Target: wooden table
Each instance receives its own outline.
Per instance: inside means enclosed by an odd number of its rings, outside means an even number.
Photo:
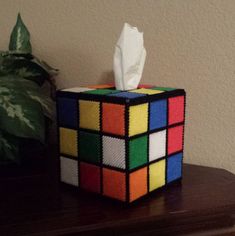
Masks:
[[[24,189],[15,189],[15,192],[5,199],[1,199],[0,224],[0,236],[11,235],[41,235],[45,236],[50,235],[78,235],[79,232],[85,235],[158,235],[173,235],[200,232],[198,231],[211,232],[207,235],[213,235],[213,232],[221,233],[227,231],[235,232],[234,226],[235,218],[235,175],[224,170],[193,165],[184,165],[184,177],[182,183],[178,183],[171,186],[166,190],[155,193],[148,197],[129,206],[79,191],[63,186],[59,186],[57,194],[53,189],[53,194],[47,194],[56,186],[51,186],[44,183],[44,188],[41,185],[40,177],[37,184],[31,188],[31,194],[24,195]]]

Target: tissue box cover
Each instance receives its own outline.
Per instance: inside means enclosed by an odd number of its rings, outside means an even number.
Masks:
[[[182,178],[183,142],[185,118],[185,91],[181,89],[168,88],[145,85],[139,86],[138,89],[127,91],[118,91],[111,85],[97,85],[99,86],[79,87],[57,91],[57,109],[61,182],[75,186],[85,190],[125,202],[132,202],[148,194],[173,182]]]

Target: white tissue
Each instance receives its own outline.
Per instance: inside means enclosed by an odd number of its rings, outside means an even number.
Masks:
[[[143,32],[139,32],[137,28],[133,27],[126,23],[125,23],[119,39],[115,47],[114,59],[113,63],[113,67],[115,79],[115,85],[116,89],[121,90],[128,90],[137,88],[141,78],[143,70],[146,57],[146,51],[144,47]]]

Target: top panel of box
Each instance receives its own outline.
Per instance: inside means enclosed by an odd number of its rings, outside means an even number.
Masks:
[[[88,100],[101,101],[123,104],[135,104],[144,102],[154,100],[160,99],[166,97],[170,97],[180,95],[184,95],[185,91],[182,89],[163,87],[147,85],[140,85],[137,89],[125,91],[116,90],[113,84],[106,84],[102,85],[96,85],[85,87],[76,87],[64,89],[57,91],[57,97],[64,97]]]

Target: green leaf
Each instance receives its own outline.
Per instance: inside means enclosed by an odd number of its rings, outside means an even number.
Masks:
[[[20,137],[37,139],[44,143],[44,133],[44,118],[41,106],[37,103],[24,97],[16,94],[12,96],[4,96],[0,98],[0,128],[5,131],[16,136]]]
[[[59,70],[54,68],[49,65],[44,61],[39,59],[40,58],[34,57],[32,61],[34,62],[44,69],[50,76],[54,76],[58,75]]]
[[[27,79],[31,80],[35,82],[39,85],[42,86],[45,80],[48,80],[51,75],[53,70],[56,71],[55,69],[51,68],[39,63],[39,61],[34,58],[31,54],[26,54],[24,55],[28,55],[27,57],[16,54],[18,55],[7,53],[3,53],[1,54],[0,55],[0,75],[3,75],[14,74],[24,78]],[[31,58],[28,57],[31,55]]]
[[[23,22],[19,12],[17,19],[16,25],[14,27],[10,37],[9,50],[12,51],[19,53],[32,53],[32,49],[30,41],[30,34],[27,28]]]
[[[10,162],[14,162],[19,163],[19,145],[18,138],[15,137],[0,130],[0,163],[2,164],[6,164]]]
[[[32,99],[40,103],[41,104],[44,115],[50,119],[53,120],[55,119],[55,108],[54,110],[55,105],[52,101],[50,97],[45,95],[43,96],[40,94],[30,91],[27,92],[27,93],[31,99]]]
[[[54,117],[52,116],[53,109],[51,109],[52,105],[48,97],[41,93],[40,87],[36,86],[38,85],[33,82],[22,78],[17,78],[17,79],[14,76],[0,77],[0,129],[18,137],[31,138],[39,140],[43,143],[45,139],[45,119],[44,115],[50,118]]]
[[[15,60],[12,64],[11,69],[12,67],[12,72],[14,72],[14,74],[26,79],[31,80],[35,82],[39,85],[41,86],[44,82],[45,80],[49,78],[49,74],[40,66],[34,62],[29,60],[23,59],[18,59],[20,60]]]

